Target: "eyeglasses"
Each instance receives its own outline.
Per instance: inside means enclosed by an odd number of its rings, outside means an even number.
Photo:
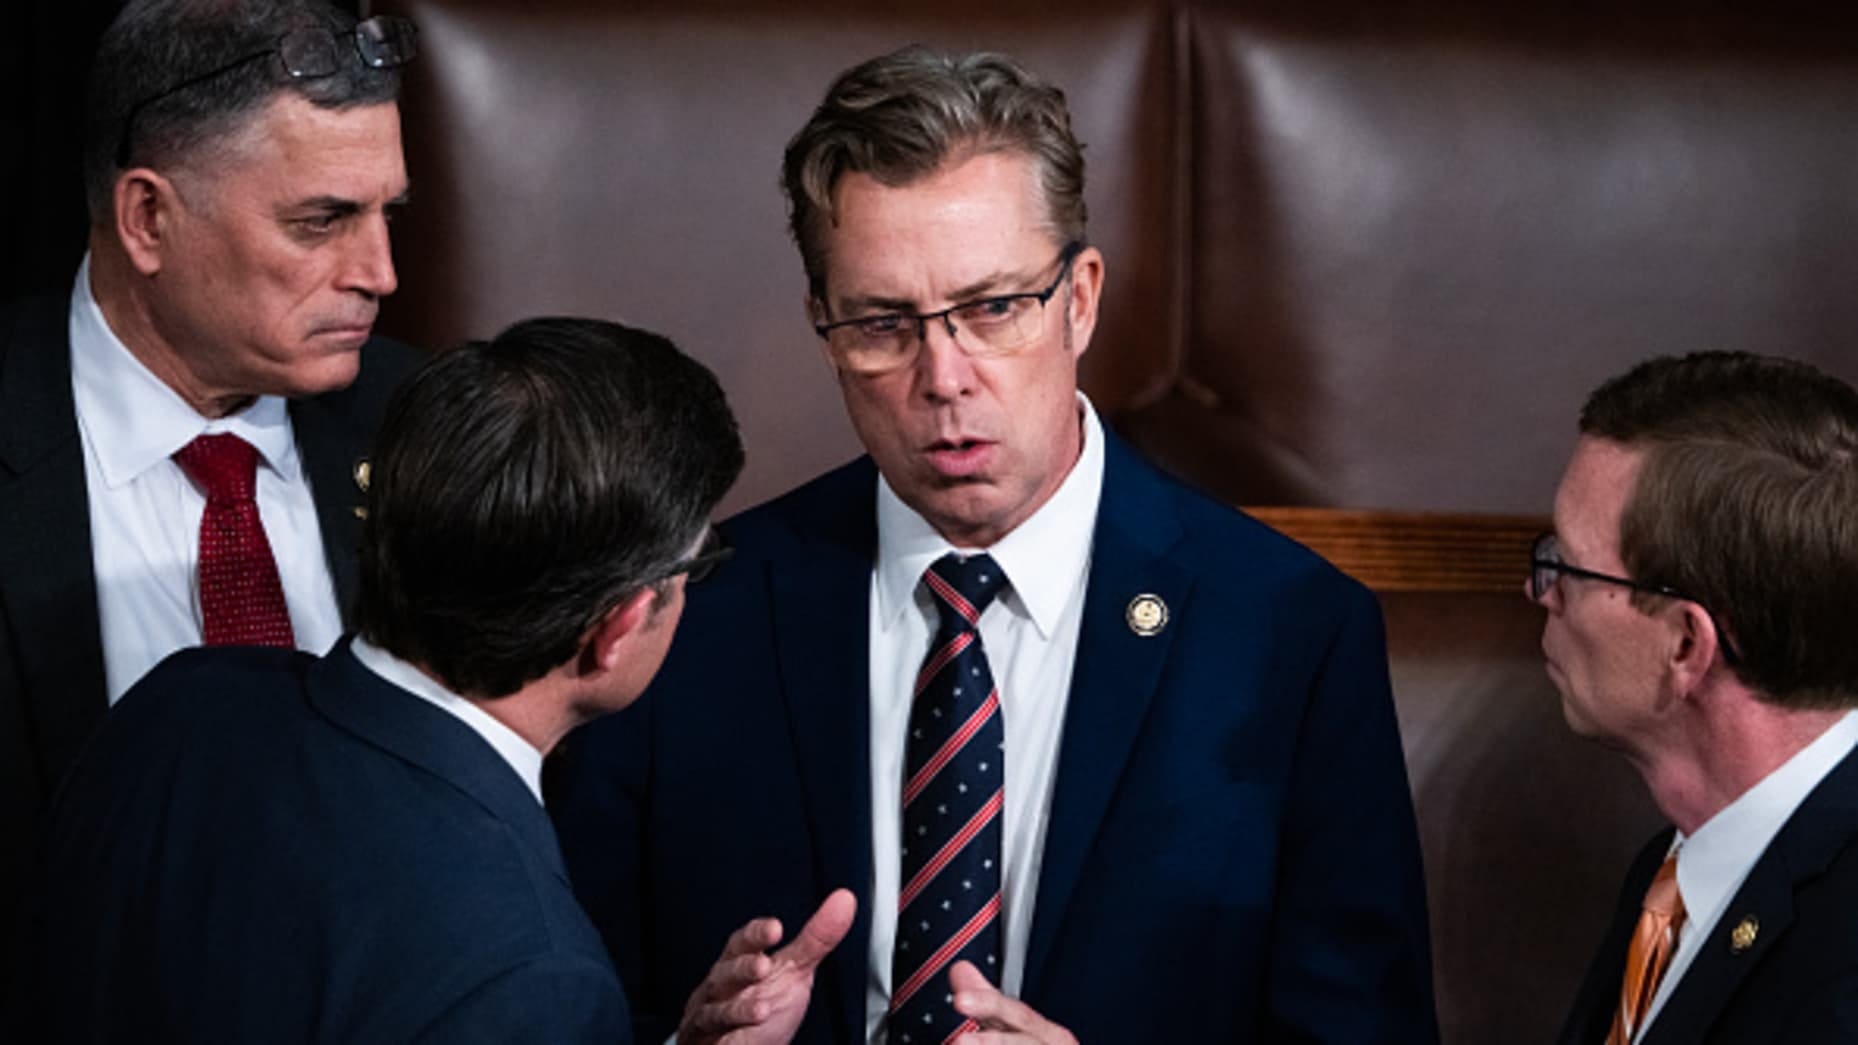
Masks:
[[[700,583],[710,576],[718,566],[732,555],[734,550],[719,530],[713,526],[708,528],[697,552],[690,557],[671,563],[655,574],[647,583],[657,583],[682,574],[686,576],[687,585]]]
[[[1561,575],[1612,584],[1634,590],[1693,603],[1702,608],[1715,626],[1726,664],[1735,665],[1739,657],[1731,641],[1712,611],[1698,600],[1672,587],[1648,583],[1574,566],[1562,560],[1557,534],[1543,532],[1533,540],[1530,556],[1531,569],[1529,590],[1532,600],[1541,603]]]
[[[982,297],[929,313],[886,312],[817,325],[814,330],[826,341],[828,354],[838,368],[860,374],[881,374],[905,367],[915,360],[926,337],[929,322],[940,320],[949,335],[970,357],[996,357],[1014,352],[1037,340],[1044,332],[1045,306],[1070,275],[1074,261],[1085,245],[1075,241],[1066,245],[1057,258],[1058,272],[1052,283],[1043,290]]]
[[[417,27],[408,19],[392,16],[375,16],[359,22],[352,31],[337,33],[322,27],[299,28],[279,37],[274,47],[252,53],[219,67],[184,80],[133,104],[124,118],[115,160],[119,169],[131,166],[133,129],[139,116],[153,104],[255,61],[276,55],[291,80],[313,80],[335,75],[342,66],[342,45],[351,41],[363,65],[375,69],[396,68],[412,60],[418,54]]]

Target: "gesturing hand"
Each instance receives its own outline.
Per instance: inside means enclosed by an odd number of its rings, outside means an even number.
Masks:
[[[761,918],[750,921],[733,933],[707,976],[690,997],[677,1036],[680,1045],[757,1045],[790,1041],[806,1011],[817,966],[847,934],[855,916],[856,900],[850,890],[838,889],[827,897],[790,944],[771,954],[766,952],[782,940],[783,928],[776,918]]]
[[[1077,1040],[1067,1029],[1046,1019],[1028,1005],[1007,996],[994,987],[972,963],[960,960],[950,969],[949,978],[954,994],[954,1008],[962,1015],[974,1021],[982,1029],[963,1034],[956,1039],[956,1045],[1078,1045]]]

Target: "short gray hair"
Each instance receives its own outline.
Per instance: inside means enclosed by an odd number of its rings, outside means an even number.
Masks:
[[[292,91],[321,107],[335,109],[394,102],[399,94],[397,71],[367,67],[356,54],[331,76],[295,81],[287,78],[276,61],[252,61],[163,97],[139,111],[132,128],[124,128],[132,108],[185,81],[275,47],[280,37],[296,29],[321,27],[339,35],[353,31],[357,19],[324,0],[131,0],[107,29],[99,45],[91,76],[84,158],[86,196],[94,222],[110,213],[112,188],[119,172],[118,146],[128,131],[130,159],[160,170],[182,165],[202,150],[232,138],[245,128],[251,116],[282,92]]]
[[[993,53],[945,54],[917,45],[869,60],[840,74],[807,124],[791,140],[784,155],[783,182],[789,205],[790,229],[800,250],[812,293],[824,294],[823,228],[833,221],[831,193],[843,174],[866,173],[886,184],[902,185],[932,172],[960,150],[1018,150],[1034,158],[1049,223],[1060,240],[1084,243],[1087,211],[1083,196],[1085,171],[1082,147],[1073,133],[1064,94],[1005,55]]]

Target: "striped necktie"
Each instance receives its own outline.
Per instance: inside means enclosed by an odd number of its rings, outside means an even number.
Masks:
[[[899,898],[888,1027],[890,1045],[937,1045],[976,1026],[954,1012],[946,971],[955,960],[968,959],[998,983],[1002,958],[1000,919],[1004,751],[1004,729],[999,698],[977,628],[979,616],[1006,581],[995,562],[985,554],[962,559],[951,553],[936,561],[923,576],[939,611],[940,625],[916,681],[905,754]]]

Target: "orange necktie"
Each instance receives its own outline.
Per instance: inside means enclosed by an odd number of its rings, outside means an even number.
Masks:
[[[1607,1040],[1607,1045],[1631,1045],[1642,1024],[1676,948],[1678,931],[1685,915],[1676,877],[1676,856],[1674,852],[1665,859],[1647,891],[1628,951],[1620,1000]]]

